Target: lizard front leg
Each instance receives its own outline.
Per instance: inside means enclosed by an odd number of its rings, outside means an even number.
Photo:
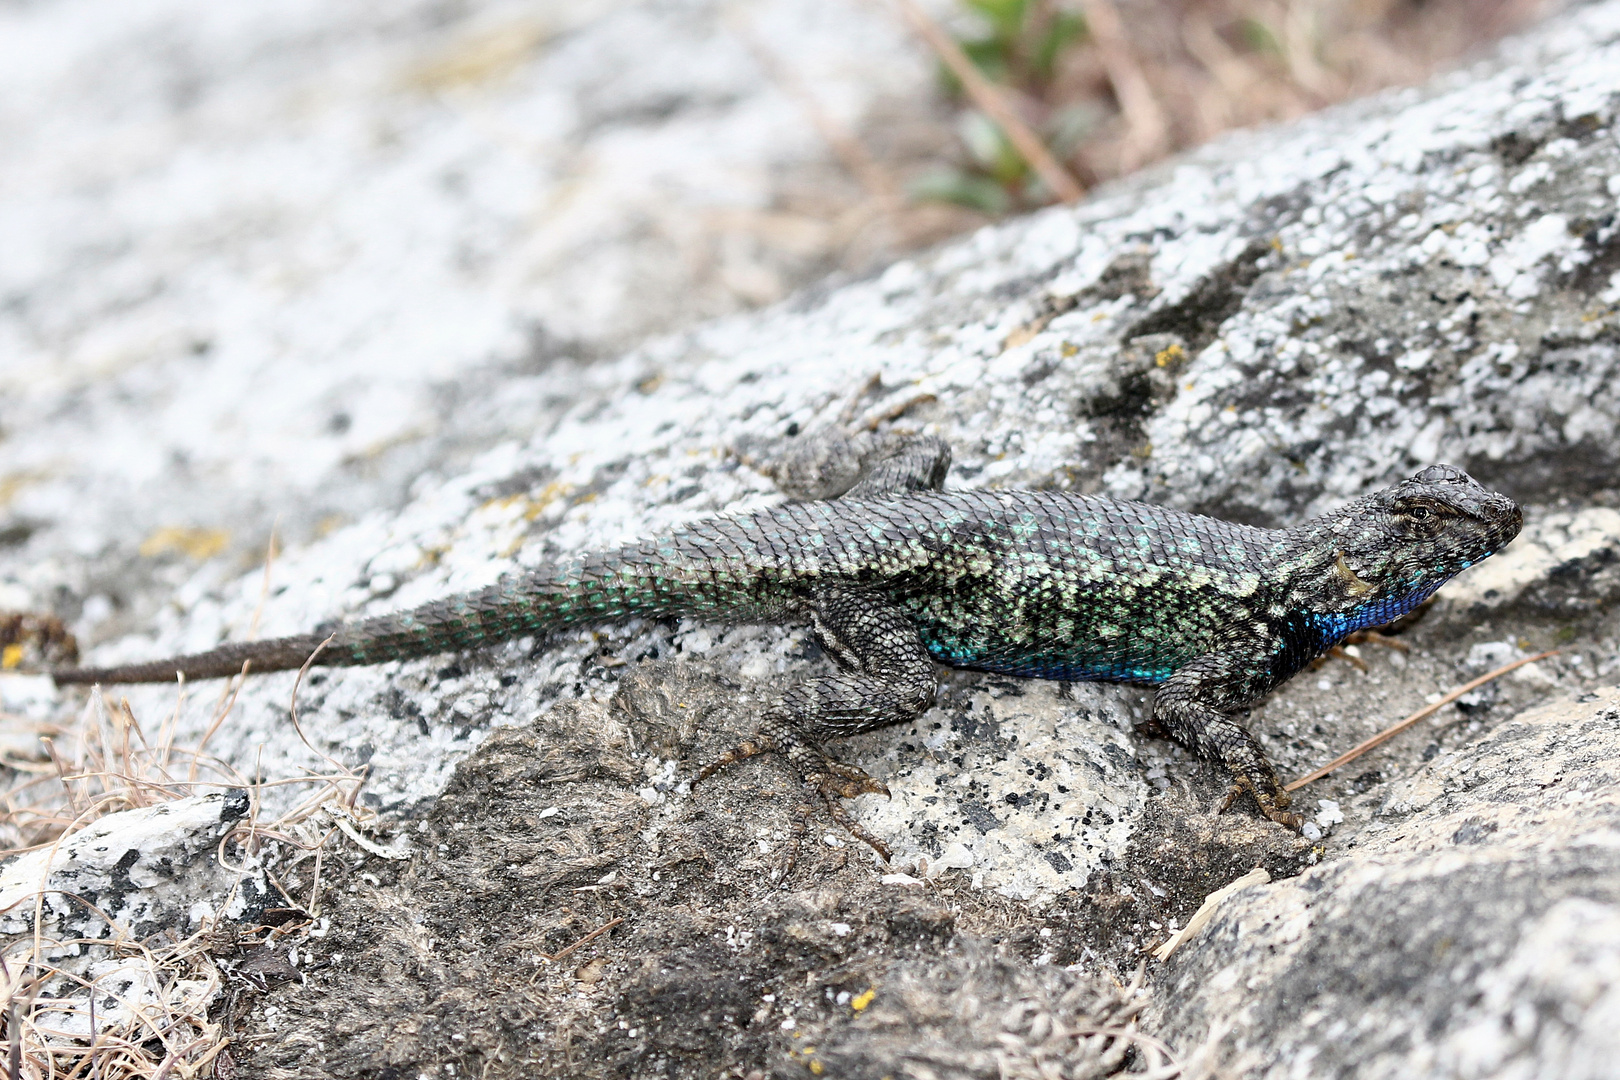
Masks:
[[[951,462],[951,449],[944,440],[935,436],[921,436],[905,440],[871,463],[860,480],[840,497],[845,499],[868,502],[894,498],[918,491],[941,491]]]
[[[1257,741],[1229,715],[1255,699],[1247,678],[1239,674],[1244,665],[1227,655],[1210,655],[1184,665],[1157,689],[1151,718],[1173,738],[1201,756],[1222,763],[1230,771],[1237,789],[1252,795],[1267,818],[1298,831],[1303,818],[1287,809],[1291,801]]]
[[[888,860],[889,849],[852,819],[839,801],[863,794],[889,794],[886,787],[859,768],[835,760],[820,747],[826,738],[850,735],[913,719],[933,704],[937,684],[935,668],[912,623],[900,609],[883,598],[852,587],[826,589],[815,597],[811,613],[817,637],[842,670],[813,678],[787,692],[767,709],[757,734],[703,768],[694,780],[694,785],[728,764],[770,751],[781,754],[798,773],[804,785],[821,797],[833,819]]]

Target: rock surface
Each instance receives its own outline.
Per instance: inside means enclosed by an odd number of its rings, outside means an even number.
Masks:
[[[1288,881],[1253,887],[1228,900],[1210,927],[1162,970],[1148,1026],[1177,1046],[1202,1046],[1205,1066],[1230,1075],[1353,1075],[1361,1077],[1599,1077],[1613,1073],[1620,1005],[1620,793],[1616,773],[1620,693],[1613,687],[1525,711],[1479,740],[1364,798],[1376,803],[1375,819],[1333,859]]]
[[[571,368],[698,319],[771,302],[834,269],[859,270],[910,236],[851,178],[808,116],[798,84],[814,86],[814,108],[897,164],[932,122],[931,70],[896,17],[865,4],[771,0],[742,9],[714,2],[350,0],[223,8],[190,0],[66,0],[0,10],[0,351],[5,355],[0,527],[6,576],[41,591],[68,580],[105,635],[148,620],[142,584],[169,593],[198,557],[213,557],[225,579],[260,560],[271,528],[300,544],[378,507],[397,508],[422,472],[454,473],[490,445],[548,427],[573,400]]]
[[[44,954],[50,959],[81,954],[85,942],[111,938],[118,932],[109,919],[140,939],[165,931],[184,931],[207,916],[240,919],[261,909],[270,890],[257,868],[227,869],[212,858],[224,835],[248,814],[249,798],[242,790],[180,799],[104,817],[61,842],[9,861],[0,877],[0,934],[26,935],[38,930],[52,945]]]
[[[275,896],[259,862],[226,838],[250,813],[248,792],[240,790],[182,798],[107,815],[59,842],[11,859],[0,872],[0,932],[6,944],[8,971],[35,971],[41,976],[31,992],[32,1023],[51,1040],[64,1042],[170,1020],[177,1014],[205,1013],[223,989],[215,979],[186,977],[189,965],[153,957],[165,947],[221,924],[257,925]],[[235,864],[215,858],[228,850]]]
[[[938,706],[913,726],[851,739],[839,751],[887,780],[896,799],[857,803],[860,820],[895,843],[904,865],[883,869],[816,818],[786,881],[771,877],[793,845],[799,796],[770,761],[735,769],[695,800],[681,784],[694,764],[749,732],[760,702],[821,663],[802,629],[633,624],[428,661],[311,674],[299,695],[301,723],[320,752],[371,770],[363,797],[407,830],[419,854],[404,866],[350,852],[335,870],[320,968],[239,1019],[278,1038],[253,1043],[251,1067],[271,1076],[409,1076],[440,1067],[482,1075],[803,1076],[813,1047],[842,1047],[851,1068],[919,1069],[881,1039],[862,1051],[854,1001],[908,1017],[937,985],[939,1030],[962,1032],[949,1075],[971,1075],[994,1031],[950,1024],[961,985],[1051,1010],[1085,980],[1128,973],[1214,890],[1261,864],[1275,880],[1232,897],[1212,925],[1145,976],[1156,1001],[1143,1022],[1192,1068],[1275,1075],[1592,1075],[1620,969],[1609,955],[1611,844],[1577,822],[1607,806],[1605,719],[1620,653],[1614,577],[1620,401],[1620,2],[1581,4],[1470,71],[1288,126],[1231,139],[1069,208],[1001,225],[853,283],[812,289],[769,311],[704,324],[591,364],[569,363],[464,387],[468,409],[523,413],[534,432],[415,482],[406,500],[284,554],[265,577],[206,564],[157,604],[151,580],[122,602],[157,612],[146,632],[97,644],[95,662],[151,656],[408,606],[566,553],[781,497],[736,455],[854,412],[945,435],[957,450],[951,484],[1103,490],[1270,525],[1291,522],[1438,459],[1455,461],[1527,504],[1521,546],[1465,576],[1404,638],[1411,651],[1376,650],[1302,674],[1249,718],[1283,775],[1299,775],[1467,678],[1530,650],[1561,648],[1307,790],[1307,840],[1240,810],[1217,816],[1223,778],[1171,747],[1129,733],[1148,697],[1131,688],[1042,686],[949,672]],[[322,762],[286,725],[291,674],[249,681],[209,749],[244,772],[283,777]],[[87,562],[64,545],[11,575],[26,600],[94,613]],[[149,687],[129,695],[137,716],[175,716],[176,738],[201,738],[214,696]],[[1085,989],[1059,1019],[1073,1027],[1112,1008]],[[1532,792],[1560,761],[1586,786],[1588,802],[1561,802],[1576,780]],[[1563,695],[1564,711],[1514,716]],[[1578,940],[1601,946],[1560,965]]]

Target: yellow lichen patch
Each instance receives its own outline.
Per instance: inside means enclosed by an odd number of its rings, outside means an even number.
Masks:
[[[18,643],[12,643],[5,646],[0,652],[0,669],[9,670],[14,670],[20,666],[23,658],[24,652],[22,645]]]
[[[853,1010],[857,1012],[862,1011],[869,1006],[874,999],[876,993],[875,986],[852,999],[850,1003]]]
[[[502,496],[488,500],[480,508],[481,510],[519,508],[516,515],[527,521],[534,521],[555,501],[570,494],[574,489],[574,485],[558,481],[546,484],[535,496],[524,493]]]
[[[416,569],[427,569],[438,565],[444,556],[452,550],[451,544],[441,544],[439,545],[425,546],[422,550],[422,554],[416,565]]]
[[[525,520],[533,521],[552,503],[571,494],[575,488],[573,484],[558,481],[554,481],[546,485],[531,501],[524,514]]]
[[[406,83],[421,89],[440,91],[490,82],[512,74],[528,63],[552,33],[548,27],[531,19],[525,19],[464,36],[441,53],[407,72]]]
[[[21,471],[0,476],[0,506],[8,505],[17,494],[25,487],[42,479],[44,474],[34,471]]]
[[[154,557],[172,552],[179,552],[195,560],[202,561],[220,554],[229,544],[230,534],[224,530],[171,526],[158,529],[146,538],[139,547],[139,553],[144,557]]]
[[[343,456],[342,461],[344,465],[362,465],[375,461],[398,447],[410,445],[436,433],[428,426],[417,425],[401,430],[379,439]]]
[[[1185,359],[1186,353],[1183,347],[1179,344],[1172,344],[1155,354],[1155,363],[1157,367],[1163,368],[1178,364]]]

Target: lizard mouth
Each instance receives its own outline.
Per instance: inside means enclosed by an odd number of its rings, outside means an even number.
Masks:
[[[1523,525],[1523,513],[1518,504],[1504,496],[1496,495],[1481,506],[1479,515],[1488,523],[1492,551],[1502,548],[1519,535]]]

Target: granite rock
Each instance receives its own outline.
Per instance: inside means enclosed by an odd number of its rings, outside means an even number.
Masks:
[[[311,674],[298,697],[308,747],[285,722],[292,674],[249,680],[209,749],[241,771],[288,777],[331,757],[370,770],[362,799],[423,835],[408,868],[372,866],[332,900],[331,965],[276,1000],[288,1034],[256,1052],[286,1075],[375,1075],[451,1062],[495,1075],[707,1076],[802,1060],[806,1031],[842,1032],[858,997],[892,977],[910,1010],[933,975],[897,964],[969,937],[991,939],[1011,967],[973,975],[1037,997],[1066,993],[1037,967],[1128,973],[1213,892],[1259,863],[1276,879],[1230,898],[1213,923],[1145,977],[1156,1002],[1142,1021],[1193,1068],[1275,1075],[1594,1075],[1613,1025],[1609,744],[1620,629],[1613,580],[1619,378],[1620,2],[1579,3],[1466,71],[1279,127],[1232,137],[1068,207],[1004,223],[855,280],[816,285],[767,310],[698,324],[592,360],[558,357],[509,379],[495,368],[457,388],[468,413],[519,418],[467,443],[428,440],[422,472],[389,497],[358,498],[353,520],[284,552],[265,575],[219,559],[142,577],[129,554],[97,561],[122,527],[89,513],[77,533],[42,528],[2,557],[17,602],[69,616],[92,663],[143,658],[405,607],[570,553],[782,497],[738,452],[854,415],[944,436],[956,449],[953,486],[1031,485],[1144,498],[1261,524],[1287,524],[1440,459],[1462,465],[1527,505],[1523,546],[1463,577],[1394,652],[1369,649],[1295,679],[1249,718],[1283,775],[1299,775],[1489,665],[1555,645],[1561,653],[1492,684],[1302,794],[1315,836],[1303,840],[1240,810],[1221,817],[1222,777],[1166,744],[1132,734],[1145,692],[946,674],[938,706],[912,725],[850,739],[837,749],[888,782],[896,798],[853,808],[907,860],[889,869],[797,811],[798,795],[769,760],[736,768],[694,799],[683,783],[694,764],[749,732],[763,700],[824,663],[801,628],[635,623],[428,660]],[[205,696],[147,687],[129,694],[136,716],[173,716],[176,740],[199,739],[214,715]],[[72,523],[73,491],[50,486],[33,512]],[[397,398],[359,379],[353,407],[388,416]],[[260,436],[248,422],[211,431],[222,456]],[[412,320],[455,322],[431,291],[413,294]],[[499,979],[511,1001],[471,992]],[[30,687],[30,716],[53,704]],[[274,339],[274,319],[243,340]]]
[[[1611,688],[1529,709],[1462,750],[1443,756],[1382,794],[1375,819],[1352,837],[1341,837],[1338,856],[1287,881],[1251,887],[1228,899],[1202,934],[1164,965],[1147,1024],[1178,1047],[1198,1048],[1196,1075],[1406,1077],[1599,1077],[1612,1072],[1620,991],[1620,797],[1615,773],[1620,726],[1620,691]]]

